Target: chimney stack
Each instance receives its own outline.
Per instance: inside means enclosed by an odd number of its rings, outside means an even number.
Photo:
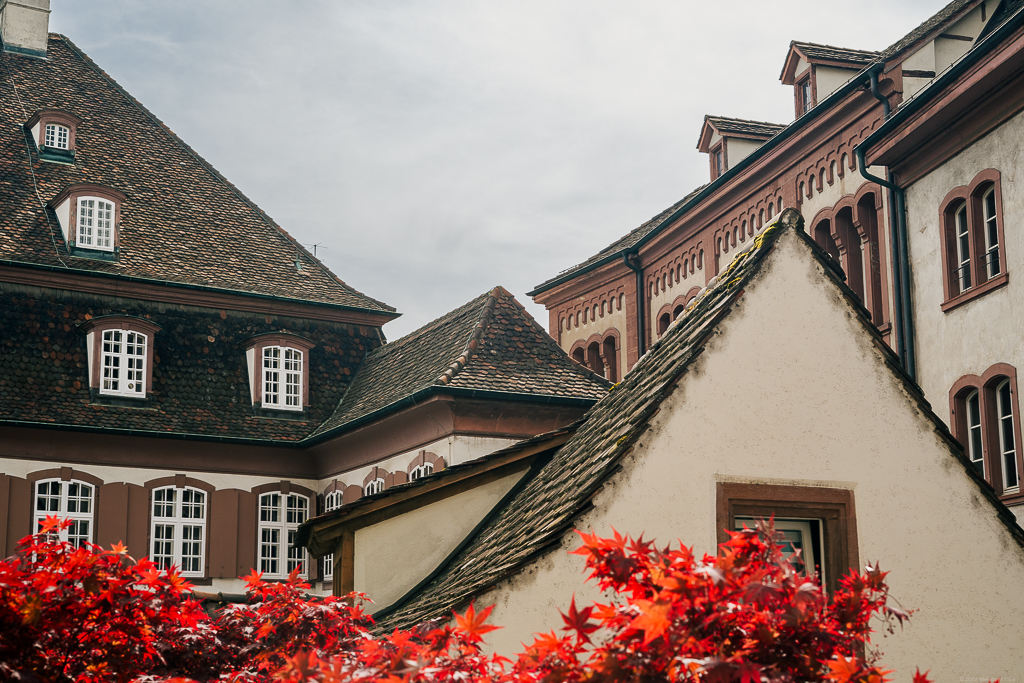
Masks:
[[[44,58],[46,57],[48,34],[48,21],[50,10],[50,0],[0,0],[0,39],[5,52]]]

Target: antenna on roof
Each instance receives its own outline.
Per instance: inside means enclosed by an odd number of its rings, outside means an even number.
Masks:
[[[315,243],[313,244],[305,244],[304,246],[312,247],[315,258],[317,255],[317,251],[318,247],[322,246],[323,243]],[[327,249],[326,245],[323,249]]]

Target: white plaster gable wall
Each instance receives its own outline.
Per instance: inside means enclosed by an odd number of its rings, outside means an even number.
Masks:
[[[861,562],[878,561],[889,574],[892,594],[906,608],[919,609],[909,627],[877,642],[885,652],[883,664],[898,671],[897,680],[908,680],[915,667],[930,668],[936,681],[983,680],[1020,673],[1019,644],[1023,639],[1024,555],[943,440],[881,359],[880,353],[835,286],[825,279],[806,246],[792,234],[783,235],[740,301],[661,409],[617,474],[595,499],[595,509],[579,520],[575,527],[610,535],[612,529],[668,543],[678,538],[699,552],[714,552],[716,541],[716,484],[722,480],[842,488],[854,491]],[[582,605],[596,597],[593,585],[583,583],[581,558],[563,552],[579,543],[569,534],[562,546],[481,598],[480,603],[498,605],[492,620],[505,628],[490,635],[496,650],[509,653],[532,633],[562,626],[556,607],[564,610],[573,591]]]
[[[861,70],[859,69],[845,69],[818,65],[815,68],[816,92],[818,102],[822,101],[845,84]]]
[[[410,465],[423,450],[437,455],[445,459],[446,467],[470,461],[517,443],[519,439],[452,435],[366,466],[355,469],[321,480],[317,489],[321,494],[334,482],[346,486],[351,485],[362,486],[365,479],[374,467],[379,467],[390,472],[407,472]]]
[[[743,159],[752,153],[764,143],[759,141],[741,138],[729,138],[726,143],[727,163],[727,168],[731,169]]]
[[[516,483],[527,470],[516,473],[371,526],[355,531],[354,590],[366,593],[374,602],[363,606],[371,614],[400,598],[439,565]]]
[[[1020,141],[1024,136],[1024,114],[1019,114],[911,186],[907,190],[909,252],[912,260],[914,312],[917,338],[917,359],[918,381],[937,414],[949,423],[948,391],[958,379],[967,374],[981,374],[996,362],[1005,362],[1024,372],[1024,283],[1024,232],[1020,227],[1024,218],[1024,185],[1021,181],[1024,164]],[[956,187],[970,184],[979,172],[991,168],[1000,170],[1005,244],[1000,249],[1009,280],[1007,285],[945,313],[939,308],[943,300],[942,244],[940,206],[947,194]]]

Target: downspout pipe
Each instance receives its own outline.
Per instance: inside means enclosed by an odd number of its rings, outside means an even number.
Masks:
[[[639,257],[637,252],[628,252],[623,255],[623,262],[626,267],[635,272],[636,276],[637,323],[638,327],[638,359],[646,353],[645,343],[646,332],[645,325],[645,305],[643,275],[643,269],[639,264]]]
[[[859,145],[854,151],[861,175],[866,179],[887,188],[889,192],[889,203],[893,211],[890,234],[894,284],[894,319],[896,324],[897,346],[901,363],[911,379],[916,380],[915,334],[910,289],[910,270],[906,218],[906,202],[905,191],[892,180],[892,174],[887,170],[885,180],[868,172],[865,157],[865,148]],[[884,118],[888,118],[892,110],[886,97],[880,93],[878,79],[878,68],[870,71],[870,85],[872,95],[882,103]]]

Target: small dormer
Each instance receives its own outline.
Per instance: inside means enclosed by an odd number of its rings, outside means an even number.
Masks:
[[[59,110],[48,109],[37,111],[24,125],[30,132],[42,160],[60,163],[73,164],[75,159],[76,130],[82,119],[73,114]]]
[[[712,181],[719,177],[784,128],[784,125],[749,120],[712,116],[705,116],[697,147],[700,152],[709,154],[711,177]]]
[[[838,89],[857,73],[880,57],[881,53],[792,41],[780,79],[784,85],[793,85],[795,92],[795,112],[797,118],[808,112],[819,102]]]
[[[117,261],[120,239],[119,231],[121,207],[126,198],[124,194],[113,188],[90,183],[78,183],[66,187],[48,203],[48,208],[54,211],[70,253],[74,256],[103,260]]]

